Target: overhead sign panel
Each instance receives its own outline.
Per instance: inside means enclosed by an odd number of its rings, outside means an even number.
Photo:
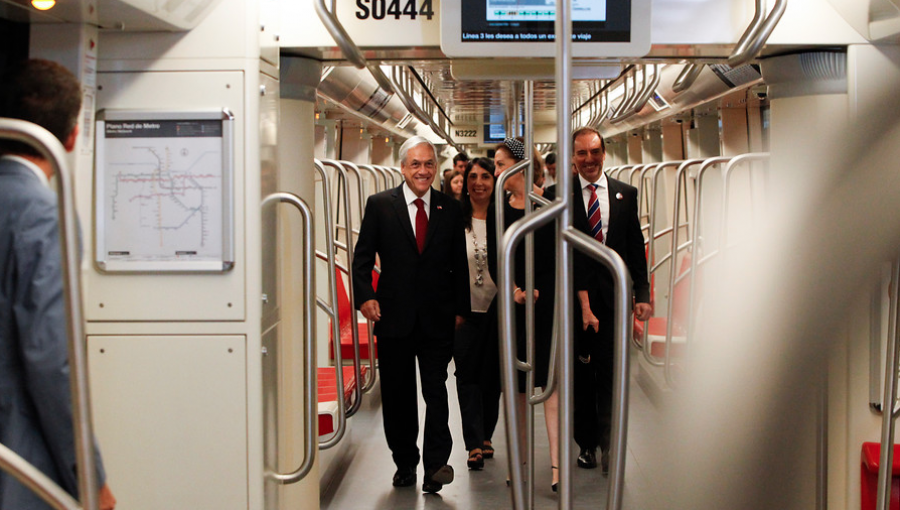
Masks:
[[[555,53],[555,34],[556,0],[443,0],[441,4],[441,49],[449,57],[553,57]],[[621,57],[642,56],[650,51],[650,0],[572,0],[573,39],[576,43],[573,50],[575,57]]]

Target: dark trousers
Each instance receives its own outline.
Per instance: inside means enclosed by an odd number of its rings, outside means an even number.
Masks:
[[[595,449],[599,446],[602,451],[609,451],[610,437],[614,370],[613,313],[609,310],[594,312],[600,322],[599,331],[595,333],[592,328],[582,332],[580,310],[576,306],[576,355],[574,373],[574,438],[579,447],[585,449]],[[582,362],[590,355],[589,363]]]
[[[496,314],[491,311],[485,313],[473,312],[466,322],[456,333],[454,347],[455,372],[465,447],[470,451],[476,448],[482,448],[485,440],[491,440],[498,419],[500,390],[498,345],[496,334],[490,335],[491,331],[497,331]]]
[[[434,469],[447,464],[453,444],[449,427],[448,397],[446,387],[447,369],[452,353],[452,335],[445,338],[430,338],[425,335],[418,320],[411,334],[404,338],[391,338],[379,337],[379,368],[385,436],[395,464],[399,467],[416,467],[420,459],[417,443],[419,424],[417,403],[416,362],[418,361],[423,397],[426,407],[422,458],[425,469]]]

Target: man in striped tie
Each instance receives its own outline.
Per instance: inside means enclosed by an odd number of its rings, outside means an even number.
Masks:
[[[575,344],[578,357],[575,364],[574,425],[575,439],[581,449],[577,462],[579,467],[591,469],[597,467],[596,448],[601,447],[601,464],[604,476],[608,473],[613,382],[614,340],[614,303],[612,275],[602,264],[576,251],[574,273],[577,298],[575,309]],[[575,226],[620,255],[627,265],[633,282],[633,312],[639,320],[647,320],[652,315],[643,236],[638,215],[637,188],[608,177],[602,172],[606,154],[604,140],[597,130],[585,127],[573,133],[573,164],[578,175],[573,184],[573,213]]]

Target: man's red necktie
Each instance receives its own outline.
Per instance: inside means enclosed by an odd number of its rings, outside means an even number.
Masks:
[[[428,218],[424,208],[424,201],[418,197],[414,202],[417,208],[416,219],[416,225],[415,232],[418,251],[421,254],[424,250],[428,224]]]

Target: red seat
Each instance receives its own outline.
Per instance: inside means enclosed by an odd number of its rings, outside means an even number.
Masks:
[[[881,443],[865,442],[862,447],[861,462],[861,510],[874,510],[877,503],[877,480],[880,463]],[[891,471],[892,476],[891,483],[891,499],[889,509],[894,510],[900,510],[900,462],[900,445],[893,445],[894,450]]]
[[[318,414],[319,436],[327,436],[335,431],[336,415],[338,411],[335,367],[322,367],[317,369],[318,381]],[[350,406],[354,389],[359,382],[355,378],[353,366],[344,366],[343,371],[343,396],[346,408]],[[369,367],[362,365],[361,374],[364,379]]]
[[[690,279],[683,279],[676,285],[671,298],[673,302],[673,342],[670,348],[670,356],[679,357],[685,355],[686,330],[688,306],[688,301],[690,297]],[[668,323],[668,317],[651,317],[648,323],[648,329],[647,333],[651,356],[658,357],[665,357],[665,340]],[[686,254],[682,259],[678,277],[690,270],[691,260],[690,254]],[[634,338],[643,339],[644,326],[642,322],[634,319]],[[651,285],[651,301],[653,301],[652,290]]]
[[[338,318],[340,326],[340,333],[341,355],[344,360],[353,359],[352,320],[356,319],[356,311],[351,305],[343,280],[341,271],[336,268],[336,281],[338,293]],[[360,346],[360,357],[364,360],[369,358],[368,322],[363,320],[358,322],[358,326]],[[334,360],[334,346],[332,328],[329,320],[329,357]],[[373,287],[377,287],[378,276],[377,272],[373,271]],[[374,342],[375,355],[377,359],[377,337]]]

